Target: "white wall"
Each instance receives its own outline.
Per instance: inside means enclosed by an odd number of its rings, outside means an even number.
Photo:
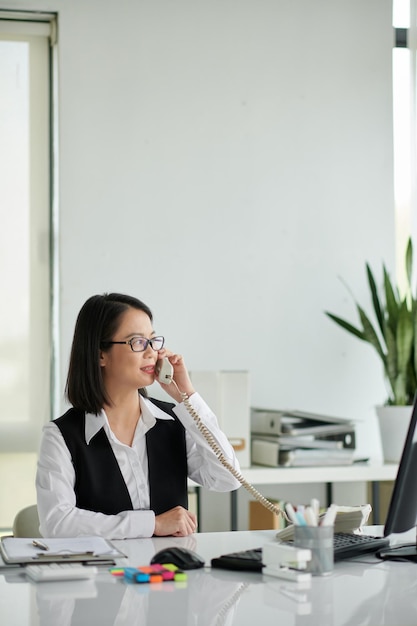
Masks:
[[[12,2],[1,1],[3,8],[59,10],[60,184],[60,296],[61,388],[64,384],[75,317],[82,303],[92,294],[112,290],[131,293],[146,301],[154,311],[156,330],[166,335],[169,347],[184,354],[190,369],[246,369],[251,372],[252,404],[327,412],[360,419],[360,450],[378,456],[380,448],[373,407],[386,399],[381,368],[371,350],[332,324],[323,313],[324,309],[354,319],[354,306],[338,275],[349,283],[359,301],[368,303],[364,266],[366,259],[379,270],[382,258],[391,269],[394,261],[394,234],[391,79],[392,24],[390,0],[175,0],[24,0]]]
[[[324,308],[351,317],[355,310],[337,275],[344,276],[361,302],[367,294],[364,260],[379,264],[383,257],[390,266],[394,256],[394,227],[391,132],[391,62],[392,36],[390,2],[378,0],[298,1],[221,0],[209,3],[73,0],[60,11],[60,251],[62,372],[64,378],[76,311],[90,294],[111,290],[126,291],[144,299],[155,311],[157,331],[166,334],[169,347],[185,354],[190,369],[247,369],[251,372],[253,404],[302,408],[373,420],[373,405],[385,399],[380,366],[370,349],[335,327],[323,314]]]

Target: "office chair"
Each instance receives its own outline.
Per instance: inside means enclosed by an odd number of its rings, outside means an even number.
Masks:
[[[39,519],[36,505],[30,505],[19,511],[14,519],[13,526],[13,536],[18,537],[41,537],[39,529]]]

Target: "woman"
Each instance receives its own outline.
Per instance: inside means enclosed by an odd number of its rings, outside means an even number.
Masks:
[[[182,356],[164,349],[164,338],[154,333],[151,310],[137,298],[113,293],[90,297],[81,309],[76,322],[66,386],[66,395],[72,407],[62,416],[44,426],[36,478],[37,498],[41,534],[46,537],[98,535],[113,539],[159,536],[185,536],[195,532],[197,525],[196,515],[187,510],[187,477],[205,487],[218,491],[230,491],[239,487],[239,483],[220,462],[201,433],[185,405],[180,392],[185,394],[205,425],[210,430],[228,462],[239,472],[239,466],[232,447],[218,426],[217,419],[194,389]],[[160,385],[178,404],[148,398],[145,388],[155,382],[157,360],[166,357],[172,365],[174,383]]]

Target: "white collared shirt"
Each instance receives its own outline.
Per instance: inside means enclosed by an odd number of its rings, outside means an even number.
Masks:
[[[154,426],[157,419],[174,419],[147,399],[140,396],[141,416],[138,422],[131,447],[120,442],[111,430],[104,410],[97,416],[87,413],[85,423],[85,435],[87,444],[100,429],[104,428],[126,484],[132,501],[133,509],[113,516],[77,508],[74,489],[75,475],[70,453],[58,426],[52,422],[44,426],[36,478],[37,500],[40,522],[40,533],[46,537],[93,535],[101,535],[111,539],[152,537],[155,526],[155,513],[149,509],[150,503],[146,442],[145,433]],[[206,441],[183,403],[175,406],[174,411],[186,430],[188,477],[206,488],[217,491],[230,491],[238,488],[240,484],[220,462]],[[190,402],[212,434],[229,462],[236,470],[240,470],[233,448],[219,427],[217,419],[197,392],[190,397]]]

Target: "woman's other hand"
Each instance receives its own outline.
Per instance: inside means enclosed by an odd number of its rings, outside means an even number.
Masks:
[[[197,526],[197,520],[196,515],[181,506],[176,507],[155,517],[155,527],[154,536],[174,536],[183,537],[196,532]]]

